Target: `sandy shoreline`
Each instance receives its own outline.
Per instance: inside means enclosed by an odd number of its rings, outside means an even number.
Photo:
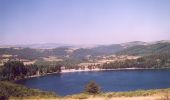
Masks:
[[[147,69],[145,68],[126,68],[112,69],[101,69],[97,68],[95,69],[89,69],[81,70],[71,69],[61,70],[61,72],[54,72],[41,75],[34,75],[23,78],[25,79],[34,78],[35,77],[39,77],[47,75],[61,73],[62,74],[63,73],[67,73],[80,72],[87,72],[100,71],[106,71],[119,70],[130,70],[143,69]],[[21,80],[23,79],[18,79]],[[17,81],[19,80],[14,80]]]
[[[61,73],[62,74],[67,73],[80,72],[91,72],[104,71],[113,71],[126,70],[135,70],[146,69],[144,70],[157,69],[155,68],[137,68],[131,67],[133,68],[124,68],[110,69],[101,69],[97,68],[93,69],[86,69],[82,70],[78,69],[79,70],[73,69],[69,69],[61,70],[61,72],[54,72],[41,75],[34,75],[26,77],[25,79],[31,78],[44,76],[47,75]],[[160,68],[163,69],[167,69],[165,68]]]
[[[130,70],[141,69],[145,69],[143,68],[125,68],[111,69],[101,69],[97,68],[95,69],[89,69],[81,70],[71,69],[63,70],[59,73],[64,73],[77,72],[87,72],[100,71],[106,71],[119,70]]]

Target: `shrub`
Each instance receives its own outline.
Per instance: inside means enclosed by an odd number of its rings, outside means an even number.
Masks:
[[[96,82],[92,81],[88,83],[85,88],[85,92],[91,94],[96,94],[100,93],[100,88],[98,84]]]

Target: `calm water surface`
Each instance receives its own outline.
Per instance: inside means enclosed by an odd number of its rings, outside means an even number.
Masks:
[[[60,95],[68,95],[82,92],[83,91],[86,84],[90,81],[96,81],[101,87],[102,91],[106,92],[113,91],[127,91],[141,89],[155,89],[166,88],[170,88],[170,69],[154,69],[150,70],[129,70],[111,71],[91,72],[79,72],[69,73],[57,74],[53,74],[41,77],[27,79],[18,81],[17,83],[24,85],[28,87],[40,89],[42,90],[55,92]]]

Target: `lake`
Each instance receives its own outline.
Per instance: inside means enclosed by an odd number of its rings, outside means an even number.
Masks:
[[[47,91],[51,91],[63,96],[82,92],[83,91],[86,84],[90,81],[95,81],[101,86],[101,90],[105,92],[118,91],[126,91],[142,89],[153,89],[170,88],[170,69],[145,69],[142,69],[138,70],[126,70],[108,71],[88,72],[78,72],[70,73],[52,74],[40,77],[33,78],[21,80],[16,82],[16,83],[24,85],[28,87],[35,88]]]

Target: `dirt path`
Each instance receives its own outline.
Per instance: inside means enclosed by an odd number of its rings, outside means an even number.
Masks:
[[[98,98],[99,97],[86,99],[84,100],[157,100],[161,98],[162,97],[153,97],[150,96],[146,97],[118,97],[108,98],[104,98],[100,97]]]
[[[53,99],[23,99],[26,100],[161,100],[161,96],[140,96],[138,97],[114,97],[110,98],[106,97],[90,97],[86,99],[81,99],[67,98]]]

